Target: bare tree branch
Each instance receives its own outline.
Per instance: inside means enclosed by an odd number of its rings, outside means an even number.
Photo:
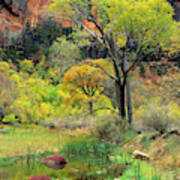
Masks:
[[[109,37],[105,34],[103,30],[100,26],[95,19],[93,15],[91,16],[87,16],[89,15],[85,14],[78,9],[74,4],[72,4],[75,10],[78,14],[82,14],[88,19],[89,17],[89,21],[93,23],[94,23],[95,27],[100,31],[101,35],[101,37],[97,35],[97,34],[92,31],[80,21],[79,21],[74,18],[73,18],[76,24],[80,24],[85,30],[97,40],[108,50],[108,54],[110,55],[112,61],[113,61],[116,77],[110,74],[101,67],[100,69],[104,71],[104,73],[108,75],[111,79],[118,81],[121,83],[121,79],[118,67],[117,59],[118,59],[117,55],[118,51],[116,49],[116,45],[112,35],[109,36]]]
[[[141,59],[137,57],[140,55],[140,54],[143,47],[144,46],[139,46],[136,52],[136,57],[133,63],[132,64],[125,73],[126,76],[130,71],[134,69],[137,64],[140,60]]]
[[[105,45],[102,40],[102,38],[95,33],[89,29],[81,22],[76,21],[76,23],[80,24],[86,31],[96,39],[105,47]]]

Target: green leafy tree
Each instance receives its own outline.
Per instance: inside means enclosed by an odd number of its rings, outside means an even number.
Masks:
[[[164,47],[168,45],[170,38],[176,30],[176,23],[174,22],[172,17],[174,13],[172,7],[164,0],[92,0],[54,0],[50,8],[57,15],[61,17],[66,18],[73,22],[75,26],[88,32],[90,36],[101,44],[108,51],[109,61],[111,61],[114,69],[114,73],[110,73],[106,72],[114,82],[116,95],[117,106],[121,117],[126,118],[127,113],[125,109],[128,109],[129,123],[132,121],[132,112],[130,94],[129,74],[144,57],[144,52],[155,52],[156,48],[151,47],[163,46]],[[100,70],[104,71],[104,68],[99,66]],[[126,107],[126,94],[127,96],[127,108]],[[89,23],[84,23],[88,21]]]
[[[67,40],[66,36],[61,36],[63,37],[57,38],[57,39],[50,48],[49,61],[49,65],[50,63],[51,67],[55,69],[58,68],[60,73],[60,77],[58,78],[62,79],[64,75],[71,67],[79,62],[81,58],[80,51],[77,45],[71,41]]]

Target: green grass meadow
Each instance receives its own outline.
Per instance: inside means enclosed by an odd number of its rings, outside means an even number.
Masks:
[[[165,174],[163,170],[156,170],[151,163],[145,162],[138,160],[132,159],[130,154],[124,152],[122,148],[90,136],[90,133],[86,129],[71,131],[63,131],[51,130],[36,126],[31,127],[17,128],[9,129],[9,133],[0,134],[1,146],[0,151],[1,155],[0,162],[0,180],[26,180],[31,177],[42,174],[46,175],[54,180],[66,180],[70,179],[74,180],[87,179],[98,180],[105,179],[109,180],[113,179],[132,180],[132,179],[139,180],[168,180],[173,179],[171,173],[167,172]],[[42,158],[48,155],[56,154],[57,152],[67,158],[68,162],[67,166],[62,170],[57,171],[49,169],[41,163]]]

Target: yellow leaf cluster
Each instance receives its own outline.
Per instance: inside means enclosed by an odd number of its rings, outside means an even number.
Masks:
[[[103,80],[106,78],[104,73],[100,70],[87,64],[82,64],[84,65],[77,65],[72,67],[65,75],[63,79],[63,83],[65,88],[68,87],[69,91],[72,93],[80,91],[86,95],[91,97],[95,95],[96,91],[101,92],[104,90],[103,85]]]

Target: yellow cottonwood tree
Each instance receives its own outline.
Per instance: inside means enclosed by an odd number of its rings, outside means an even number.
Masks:
[[[100,71],[95,67],[90,66],[92,65],[86,64],[80,64],[74,66],[67,72],[66,73],[63,79],[63,85],[65,86],[63,87],[68,89],[72,96],[71,98],[75,101],[78,99],[82,100],[80,101],[85,101],[85,103],[88,103],[90,113],[93,114],[93,104],[94,100],[98,98],[103,91],[104,89],[102,79],[103,81],[106,77],[104,73]]]

